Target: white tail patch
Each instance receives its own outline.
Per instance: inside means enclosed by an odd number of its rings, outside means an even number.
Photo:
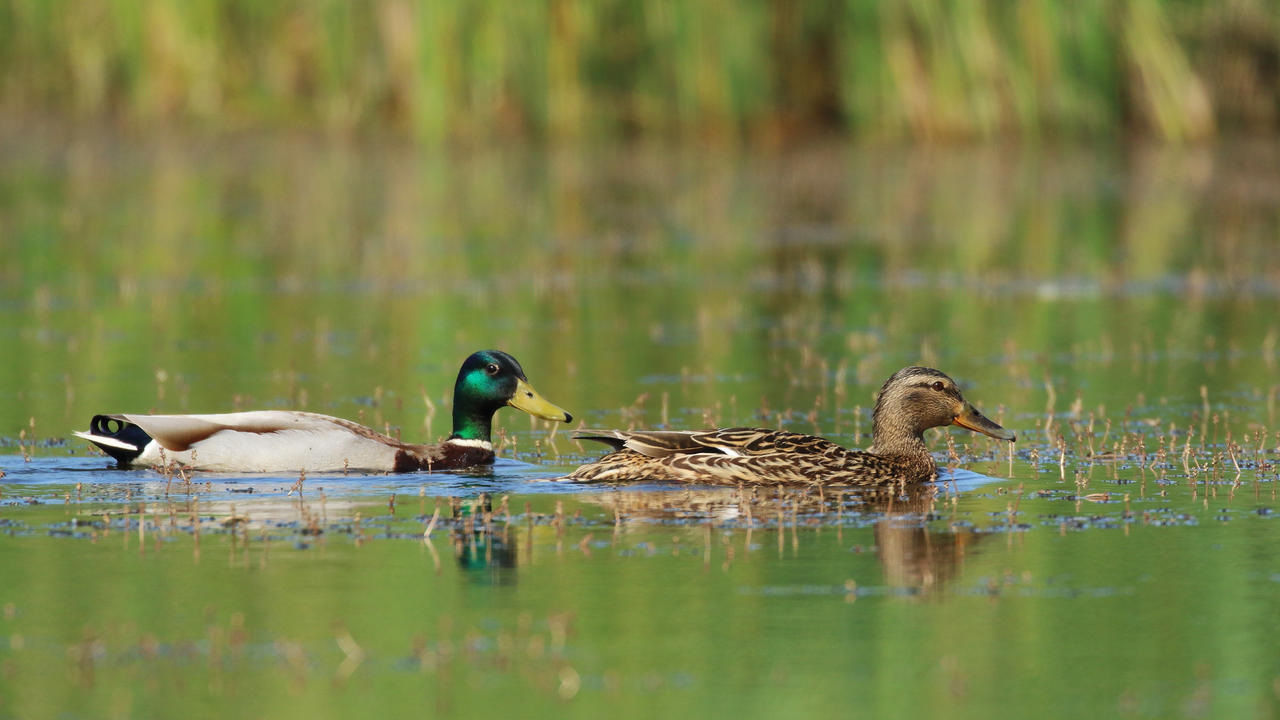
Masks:
[[[108,446],[131,451],[136,451],[140,450],[137,446],[110,437],[93,435],[87,432],[77,431],[72,434],[78,437],[85,439],[99,446]]]

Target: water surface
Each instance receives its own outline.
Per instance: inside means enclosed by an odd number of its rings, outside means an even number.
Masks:
[[[46,132],[0,142],[0,339],[0,717],[194,716],[513,715],[953,716],[1273,717],[1279,703],[1276,433],[1280,186],[1276,145],[1248,143],[1179,150],[1145,148],[927,151],[832,145],[780,153],[667,147],[515,149],[453,154],[292,138],[143,138]],[[899,366],[923,362],[952,374],[974,403],[1020,436],[1015,449],[960,431],[930,433],[945,476],[929,490],[880,494],[670,487],[585,487],[546,482],[602,451],[509,409],[497,415],[503,459],[491,472],[373,476],[200,476],[189,484],[149,471],[119,471],[69,435],[98,411],[211,412],[286,406],[328,412],[422,441],[448,433],[449,390],[461,359],[482,346],[513,352],[539,391],[593,427],[752,424],[819,432],[852,447],[868,445],[873,392]]]

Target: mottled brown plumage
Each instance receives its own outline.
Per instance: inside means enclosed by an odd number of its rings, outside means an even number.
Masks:
[[[954,424],[1011,442],[1016,436],[983,416],[964,399],[953,380],[935,369],[908,366],[889,378],[879,392],[873,416],[873,444],[867,451],[850,450],[817,436],[758,428],[734,428],[705,431],[579,431],[574,437],[600,441],[613,446],[614,452],[579,468],[565,479],[580,482],[670,481],[709,484],[811,484],[841,486],[867,486],[931,480],[936,474],[936,464],[924,441],[923,432],[929,428]]]

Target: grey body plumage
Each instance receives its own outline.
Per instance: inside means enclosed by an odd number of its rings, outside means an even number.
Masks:
[[[570,422],[570,414],[545,400],[531,387],[521,365],[510,355],[497,349],[473,352],[462,364],[454,386],[453,431],[445,442],[430,444],[408,444],[348,420],[310,412],[278,410],[188,415],[100,414],[91,419],[89,432],[75,432],[117,460],[118,465],[163,468],[172,464],[196,470],[227,472],[310,472],[454,470],[491,464],[495,458],[490,438],[493,413],[508,405],[545,419]]]

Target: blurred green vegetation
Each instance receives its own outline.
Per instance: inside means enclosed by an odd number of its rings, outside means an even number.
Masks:
[[[931,140],[1112,134],[1129,131],[1169,140],[1203,138],[1223,128],[1275,130],[1280,112],[1280,11],[1270,0],[1029,0],[1013,3],[990,0],[863,0],[637,3],[621,0],[552,0],[536,3],[292,0],[264,3],[253,0],[0,0],[0,101],[8,114],[55,113],[148,127],[178,123],[217,128],[317,126],[336,132],[392,132],[430,142],[592,137],[671,136],[769,142],[814,132],[847,132],[859,137]]]

